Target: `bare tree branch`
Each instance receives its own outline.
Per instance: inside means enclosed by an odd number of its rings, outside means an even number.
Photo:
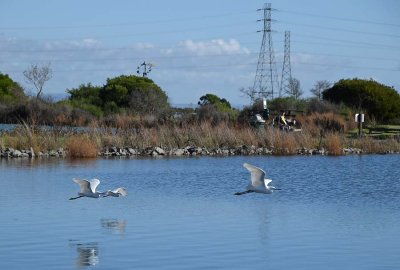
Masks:
[[[295,98],[296,99],[298,99],[303,93],[303,92],[300,87],[300,81],[297,79],[292,77],[289,81],[289,88],[286,92],[286,94]]]
[[[320,100],[322,100],[322,92],[327,89],[331,87],[331,83],[325,80],[320,80],[322,81],[317,81],[314,86],[310,91]]]
[[[50,67],[50,63],[48,63],[48,64],[41,67],[36,64],[32,64],[30,68],[29,69],[24,71],[23,74],[27,80],[27,82],[31,84],[36,88],[37,92],[37,98],[40,98],[45,83],[52,78],[52,70]]]

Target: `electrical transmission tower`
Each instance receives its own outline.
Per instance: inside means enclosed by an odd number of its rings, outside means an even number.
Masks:
[[[251,93],[251,97],[253,101],[259,98],[274,98],[274,91],[277,91],[279,88],[279,84],[272,41],[271,24],[271,12],[272,8],[270,3],[265,3],[263,8],[257,11],[264,11],[264,18],[257,21],[263,21],[264,25],[263,30],[257,32],[263,32],[263,37],[259,55],[256,73],[253,87]]]
[[[279,96],[282,94],[290,92],[290,86],[291,74],[290,53],[290,31],[285,31],[284,53],[284,58],[282,72],[282,73]]]

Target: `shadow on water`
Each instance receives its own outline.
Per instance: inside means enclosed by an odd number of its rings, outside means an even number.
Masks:
[[[101,220],[100,218],[101,227],[105,228],[106,229],[113,234],[125,235],[123,234],[125,234],[127,222],[124,220],[112,219],[102,218]]]
[[[259,234],[261,242],[261,244],[265,246],[268,242],[269,236],[269,222],[268,211],[267,207],[263,207],[259,209],[258,209],[259,227]]]

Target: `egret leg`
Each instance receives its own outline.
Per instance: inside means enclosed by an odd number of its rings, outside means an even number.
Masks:
[[[70,200],[74,200],[85,196],[76,196],[78,197],[72,197],[68,199]]]
[[[248,191],[241,192],[237,192],[233,195],[244,195],[245,194],[255,192],[251,190],[246,190]]]

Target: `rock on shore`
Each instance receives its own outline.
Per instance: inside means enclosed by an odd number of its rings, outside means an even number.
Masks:
[[[260,147],[243,145],[238,147],[232,148],[224,147],[209,149],[205,147],[192,146],[188,146],[181,148],[176,148],[170,149],[159,147],[148,147],[141,149],[129,147],[122,147],[112,146],[103,148],[98,154],[98,156],[105,157],[128,157],[143,156],[151,157],[174,156],[178,157],[183,156],[232,156],[241,155],[245,156],[258,155],[273,155],[279,152],[275,152],[274,149],[269,149],[265,147]],[[62,148],[51,150],[44,152],[39,151],[35,152],[32,148],[23,150],[16,149],[8,147],[9,148],[0,149],[0,158],[30,158],[53,157],[64,157],[68,156],[68,151]],[[324,149],[310,149],[302,147],[297,150],[297,155],[329,155],[329,152]],[[343,154],[363,154],[363,150],[356,148],[343,148]]]

